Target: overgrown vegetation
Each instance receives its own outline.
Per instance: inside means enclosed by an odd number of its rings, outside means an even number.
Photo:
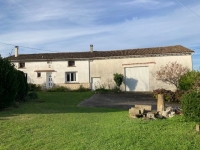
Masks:
[[[196,91],[191,91],[189,92],[184,94],[181,99],[181,108],[182,106],[183,113],[185,117],[188,121],[194,121],[200,123],[200,93]]]
[[[176,116],[170,119],[148,121],[140,119],[133,119],[129,118],[128,110],[124,110],[101,108],[95,108],[77,107],[77,104],[83,100],[89,98],[92,94],[92,92],[54,92],[55,93],[47,92],[38,92],[39,99],[45,101],[45,103],[38,103],[37,100],[28,101],[27,103],[23,103],[18,109],[11,109],[0,112],[0,116],[1,126],[0,125],[1,136],[0,149],[49,149],[47,150],[64,149],[74,150],[83,149],[87,150],[110,149],[118,150],[127,149],[142,150],[146,149],[151,150],[160,149],[171,150],[169,149],[186,150],[184,149],[196,150],[200,149],[199,140],[200,142],[200,134],[197,134],[194,129],[196,122],[186,122],[182,116]]]
[[[47,92],[64,92],[71,91],[69,89],[63,86],[55,86],[49,89],[47,89]]]
[[[54,86],[53,88],[47,89],[47,92],[86,92],[91,90],[87,88],[86,88],[81,85],[80,85],[78,89],[75,89],[73,90],[63,86]]]
[[[181,104],[182,112],[184,116],[186,119],[186,120],[190,121],[194,121],[196,122],[198,127],[197,131],[199,131],[200,117],[200,93],[196,91],[191,91],[189,92],[184,94],[181,99]]]
[[[21,71],[16,70],[13,64],[8,60],[0,57],[0,96],[0,108],[4,108],[8,107],[12,105],[17,101],[23,101],[27,99],[25,97],[27,96],[28,88],[26,79],[24,73]]]
[[[200,75],[200,72],[193,70],[194,71],[189,71],[185,74],[180,77],[178,88],[182,90],[188,90],[192,89],[195,84],[197,80]]]
[[[162,89],[156,89],[158,90],[153,90],[153,94],[154,98],[158,99],[157,98],[158,93],[159,94],[163,94],[163,97],[165,101],[172,102],[180,102],[181,98],[185,91],[181,90],[177,90],[174,92],[170,90]]]
[[[180,77],[186,73],[187,73],[189,69],[186,67],[184,67],[180,64],[176,62],[169,62],[167,65],[163,66],[162,65],[159,71],[157,71],[157,80],[160,80],[168,84],[172,84],[173,85],[177,88],[178,88],[179,82]]]
[[[86,88],[82,85],[80,85],[78,89],[73,91],[78,92],[86,92],[91,90],[87,88]]]

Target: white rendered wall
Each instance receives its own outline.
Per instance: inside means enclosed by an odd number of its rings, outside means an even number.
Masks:
[[[19,64],[18,66],[19,63],[14,63],[17,69],[23,71],[23,72],[28,74],[28,83],[41,84],[45,84],[46,82],[46,72],[41,72],[41,77],[37,77],[37,72],[34,71],[37,70],[55,70],[55,72],[52,72],[52,77],[54,85],[55,84],[66,84],[66,79],[65,73],[68,72],[76,72],[77,74],[76,79],[78,80],[72,83],[67,83],[68,84],[74,84],[89,83],[89,61],[87,60],[75,60],[75,66],[71,67],[68,66],[68,61],[52,61],[52,63],[48,64],[47,61],[33,62],[25,62],[25,68],[18,68]],[[22,62],[24,62],[23,60]]]
[[[130,67],[147,66],[149,67],[149,91],[153,91],[155,89],[162,88],[174,90],[176,89],[173,85],[169,85],[164,83],[161,81],[156,80],[156,71],[158,71],[162,65],[164,66],[169,62],[174,62],[176,61],[184,66],[190,68],[188,69],[192,70],[192,62],[191,55],[183,55],[179,56],[167,56],[149,57],[131,58],[111,59],[104,59],[94,60],[90,62],[90,68],[91,72],[90,73],[90,77],[100,77],[102,85],[103,84],[110,83],[111,80],[114,84],[113,78],[113,74],[116,73],[120,73],[124,75],[124,71],[126,67]],[[125,86],[123,83],[121,86],[121,90],[125,91]]]

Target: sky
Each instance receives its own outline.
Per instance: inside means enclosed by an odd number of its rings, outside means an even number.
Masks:
[[[200,70],[200,0],[113,0],[0,0],[0,53],[3,58],[14,54],[14,45],[19,46],[19,54],[43,53],[60,52],[72,52],[89,51],[90,44],[94,44],[94,50],[96,51],[115,50],[166,46],[177,45],[181,45],[195,51],[192,57],[193,59],[193,69]]]

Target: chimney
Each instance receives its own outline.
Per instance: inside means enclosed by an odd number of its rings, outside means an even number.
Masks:
[[[90,52],[93,52],[93,45],[91,43],[90,48]]]
[[[18,46],[15,46],[15,57],[18,57]]]

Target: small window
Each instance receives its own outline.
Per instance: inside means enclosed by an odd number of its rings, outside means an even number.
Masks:
[[[37,77],[41,77],[41,72],[37,72]]]
[[[75,61],[68,61],[68,66],[75,66]]]
[[[67,72],[66,75],[66,82],[72,82],[76,81],[76,72]]]
[[[47,61],[47,64],[52,64],[52,61]]]
[[[25,62],[20,62],[19,64],[19,68],[25,68]]]

